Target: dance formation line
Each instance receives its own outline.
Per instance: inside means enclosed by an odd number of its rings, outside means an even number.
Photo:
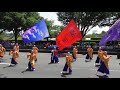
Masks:
[[[111,56],[108,56],[106,50],[105,52],[103,47],[100,47],[98,51],[98,55],[95,62],[95,67],[98,67],[98,70],[94,69],[87,69],[90,70],[95,70],[97,71],[96,75],[98,75],[98,72],[104,73],[102,74],[107,76],[111,73],[108,71],[119,71],[117,70],[109,70],[108,62],[109,62]],[[76,61],[77,60],[77,56],[78,50],[76,47],[77,46],[73,47],[72,55],[69,51],[66,55],[66,61],[62,71],[61,74],[66,74],[71,75],[73,70],[72,69],[77,69],[75,68],[74,67],[72,68],[72,63]],[[27,54],[28,62],[28,68],[25,70],[31,71],[35,71],[35,63],[37,62],[38,58],[38,48],[35,46],[33,46],[31,52]],[[10,65],[9,63],[3,63],[1,62],[0,64],[6,64],[10,66],[16,66],[18,63],[19,65],[19,63],[18,59],[20,55],[19,54],[19,47],[18,42],[9,53],[9,55],[12,55],[11,61]],[[48,64],[59,63],[58,51],[55,46],[54,48],[51,52],[51,62]],[[87,50],[87,54],[85,58],[85,62],[90,62],[93,58],[93,50],[91,46],[89,46]],[[0,60],[4,60],[3,58],[5,54],[6,50],[0,43]],[[76,68],[78,69],[80,68]]]

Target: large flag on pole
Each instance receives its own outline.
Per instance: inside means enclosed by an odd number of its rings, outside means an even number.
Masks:
[[[118,39],[119,37],[120,39],[120,19],[118,19],[110,28],[108,31],[103,37],[100,41],[99,44],[99,46],[105,46],[108,41],[113,41]]]
[[[82,39],[82,35],[76,24],[73,19],[69,22],[69,23],[62,31],[56,38],[56,44],[59,48],[59,50],[61,50],[65,48],[66,47],[71,45],[77,41]]]
[[[50,37],[49,36],[48,30],[46,24],[43,19],[40,21],[32,27],[25,32],[23,33],[22,38],[25,43],[27,43],[37,41],[42,40],[46,37]]]

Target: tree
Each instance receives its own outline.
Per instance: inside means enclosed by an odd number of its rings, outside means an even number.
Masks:
[[[51,37],[51,31],[53,28],[54,21],[46,19],[45,20],[47,26],[48,30],[48,31]]]
[[[64,27],[65,26],[60,25],[62,26],[56,25],[54,25],[53,28],[55,30],[62,31]]]
[[[112,26],[120,17],[120,12],[108,12],[109,16],[112,16],[108,18],[105,19],[107,20],[100,21],[102,22],[98,25],[101,27],[106,26]]]
[[[51,29],[52,31],[54,21],[46,19],[45,20],[48,30],[49,33],[51,37],[52,34],[52,32]],[[47,36],[47,40],[48,42],[48,38]]]
[[[102,25],[102,21],[110,20],[113,15],[112,11],[111,13],[109,12],[59,12],[57,13],[58,17],[58,20],[62,22],[64,25],[64,26],[68,24],[72,18],[73,19],[74,19],[76,23],[80,29],[83,37],[94,27],[98,25],[101,26]]]
[[[107,33],[104,31],[102,31],[101,34],[103,36]]]
[[[39,13],[35,12],[0,12],[0,29],[11,31],[13,31],[15,38],[15,44],[17,42],[17,38],[18,36],[20,31],[25,30],[23,31],[27,30],[27,28],[32,26],[36,23],[41,19],[43,18],[39,16]]]
[[[53,37],[57,37],[59,33],[63,30],[64,26],[60,25],[62,26],[56,25],[55,24],[52,28],[51,35]]]
[[[0,33],[0,35],[5,31],[1,30]]]

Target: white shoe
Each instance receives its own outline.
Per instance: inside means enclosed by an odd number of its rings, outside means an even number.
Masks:
[[[61,74],[63,73],[67,73],[67,71],[62,71]]]
[[[64,71],[59,72],[62,74],[63,72]]]
[[[32,70],[35,71],[35,69]]]

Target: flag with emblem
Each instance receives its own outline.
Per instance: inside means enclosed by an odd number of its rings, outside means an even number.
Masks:
[[[59,48],[59,50],[61,50],[68,46],[70,46],[77,41],[82,39],[82,35],[76,24],[73,19],[68,23],[68,24],[56,38],[56,44]]]

